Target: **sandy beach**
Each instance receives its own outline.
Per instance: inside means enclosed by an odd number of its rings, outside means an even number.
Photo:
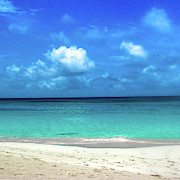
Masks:
[[[135,179],[180,179],[180,145],[150,147],[134,148],[93,148],[69,146],[64,146],[30,143],[8,142],[0,142],[0,179],[120,179],[124,180]]]

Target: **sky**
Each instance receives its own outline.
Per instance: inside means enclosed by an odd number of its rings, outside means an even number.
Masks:
[[[178,0],[110,0],[4,0],[0,0],[0,98],[31,97],[79,97],[120,96],[151,96],[180,95],[180,1]]]

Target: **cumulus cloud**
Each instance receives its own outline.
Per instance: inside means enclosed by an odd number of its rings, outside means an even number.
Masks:
[[[3,13],[16,13],[17,12],[17,8],[14,6],[13,5],[11,1],[5,0],[0,0],[0,12]]]
[[[131,42],[122,42],[120,46],[120,49],[124,49],[128,51],[128,53],[134,56],[146,57],[147,56],[147,52],[143,49],[143,47],[139,45],[135,45]]]
[[[28,27],[25,25],[18,24],[14,23],[13,23],[8,26],[8,30],[13,31],[19,33],[26,34]]]
[[[34,80],[38,79],[47,78],[53,77],[56,72],[56,70],[51,66],[47,66],[46,63],[40,60],[36,61],[38,62],[33,63],[28,67],[26,67],[26,69],[24,73],[24,76],[30,79],[36,79]]]
[[[67,24],[74,22],[73,16],[72,18],[69,14],[66,14],[62,16],[60,20],[62,23]]]
[[[76,46],[72,46],[68,48],[66,46],[62,46],[57,49],[54,48],[53,50],[48,52],[46,55],[53,63],[59,64],[64,66],[69,72],[74,73],[80,73],[85,72],[94,67],[94,65],[93,61],[90,60],[87,55],[86,50],[85,50],[82,48],[77,48]]]
[[[56,86],[55,82],[53,82],[53,80],[46,81],[44,80],[45,81],[40,81],[38,84],[38,86],[42,89],[46,89],[53,90]]]
[[[164,9],[161,9],[153,8],[148,12],[147,13],[143,19],[143,21],[145,24],[154,28],[160,32],[169,32],[171,29],[171,24],[170,19],[169,19],[167,14]]]
[[[9,84],[16,81],[21,81],[21,87],[25,88],[38,87],[42,89],[46,89],[50,90],[57,89],[70,89],[77,88],[81,87],[86,84],[85,73],[94,67],[94,63],[88,57],[86,51],[82,48],[78,48],[74,46],[69,47],[61,46],[60,48],[54,49],[46,54],[47,60],[45,61],[40,60],[33,62],[30,66],[26,67],[22,66],[18,66],[14,64],[6,68],[6,73]]]
[[[7,69],[7,71],[18,72],[19,72],[21,68],[17,66],[14,64],[12,66],[8,66]]]
[[[60,76],[56,77],[43,80],[40,80],[37,84],[38,87],[42,89],[55,90],[55,89],[62,90],[68,89],[72,90],[75,89],[79,89],[83,87],[86,87],[87,82],[86,78],[85,78],[82,76]]]

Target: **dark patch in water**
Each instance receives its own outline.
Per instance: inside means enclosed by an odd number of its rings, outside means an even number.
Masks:
[[[61,136],[68,135],[74,135],[79,133],[61,133],[56,135],[63,135]]]

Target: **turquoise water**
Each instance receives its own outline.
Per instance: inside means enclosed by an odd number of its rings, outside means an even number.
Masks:
[[[37,138],[42,137],[107,137],[122,136],[130,138],[164,139],[180,139],[180,97],[150,97],[146,98],[122,98],[78,99],[24,99],[0,100],[0,137],[20,137],[22,138],[33,137]]]

